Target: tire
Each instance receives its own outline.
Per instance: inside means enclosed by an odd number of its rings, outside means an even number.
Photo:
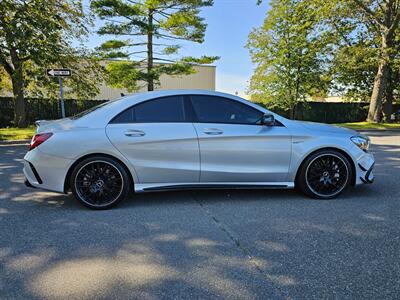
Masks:
[[[91,209],[100,210],[108,209],[115,206],[121,201],[126,198],[130,191],[130,177],[125,167],[118,161],[109,157],[103,156],[94,156],[83,160],[76,165],[73,170],[70,179],[70,187],[75,198],[83,205]]]
[[[352,168],[348,158],[339,152],[334,150],[321,150],[311,155],[305,159],[301,166],[297,177],[296,184],[301,191],[308,196],[318,199],[331,199],[336,197],[342,193],[348,186],[352,180],[353,176]]]

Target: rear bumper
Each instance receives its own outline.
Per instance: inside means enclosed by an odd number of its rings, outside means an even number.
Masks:
[[[23,170],[26,180],[25,184],[30,187],[39,188],[57,192],[64,192],[64,184],[67,172],[73,162],[72,160],[54,156],[43,153],[37,148],[30,151],[24,156],[24,165]]]

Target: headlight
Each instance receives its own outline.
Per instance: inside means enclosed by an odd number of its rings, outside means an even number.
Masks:
[[[364,151],[368,151],[369,145],[370,145],[370,141],[368,137],[360,135],[356,136],[351,137],[351,141],[361,149]]]

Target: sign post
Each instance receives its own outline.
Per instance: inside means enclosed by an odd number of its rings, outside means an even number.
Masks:
[[[62,118],[65,118],[66,117],[65,114],[64,99],[63,92],[62,77],[58,77],[59,84],[60,88],[60,96],[61,106],[61,110]]]
[[[61,110],[62,118],[66,118],[65,113],[64,99],[63,90],[62,77],[69,77],[73,74],[72,73],[70,69],[47,69],[46,72],[47,76],[52,77],[58,77],[59,84],[60,90],[59,95],[60,93],[60,98]]]

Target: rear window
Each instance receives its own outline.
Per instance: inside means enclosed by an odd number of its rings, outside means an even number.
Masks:
[[[106,106],[114,101],[108,101],[106,102],[105,102],[90,108],[81,112],[70,117],[69,118],[73,120],[79,119],[80,118],[102,107]]]
[[[170,97],[164,97],[151,100],[140,103],[122,112],[115,117],[111,122],[112,124],[121,123],[151,123],[174,122],[185,122],[185,115],[183,97],[181,96],[172,96]]]

